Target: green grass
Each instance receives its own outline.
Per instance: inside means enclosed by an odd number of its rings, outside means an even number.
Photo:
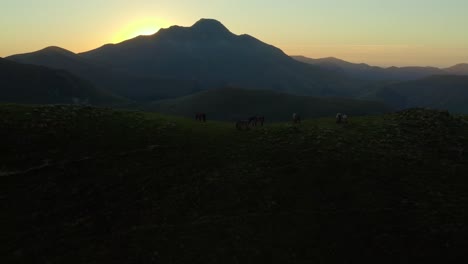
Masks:
[[[438,260],[447,262],[464,257],[468,197],[467,164],[468,130],[467,117],[454,117],[442,112],[418,109],[380,116],[353,117],[347,126],[336,125],[333,118],[310,119],[299,125],[276,123],[247,131],[237,131],[232,123],[216,122],[198,123],[193,120],[150,113],[117,111],[105,109],[64,106],[32,106],[2,105],[0,109],[1,171],[5,175],[0,177],[1,240],[0,259],[4,263],[306,263],[343,263],[378,259],[379,263],[415,263]]]

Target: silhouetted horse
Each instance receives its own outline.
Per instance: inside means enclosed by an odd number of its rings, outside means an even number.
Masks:
[[[263,126],[265,121],[265,117],[263,116],[259,116],[261,117],[257,117],[257,121],[260,122],[260,126]]]
[[[236,128],[239,130],[245,130],[249,129],[249,120],[240,120],[236,122]]]
[[[258,119],[257,116],[253,116],[254,117],[250,117],[248,120],[248,125],[251,126],[249,125],[257,126]]]
[[[253,116],[248,119],[248,122],[249,126],[252,125],[255,127],[260,123],[260,126],[263,126],[264,124],[265,118],[262,116]]]
[[[202,122],[206,122],[206,114],[204,113],[196,113],[195,118],[196,120]]]

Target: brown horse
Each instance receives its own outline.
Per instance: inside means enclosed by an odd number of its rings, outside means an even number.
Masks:
[[[259,124],[261,125],[259,126],[263,126],[265,121],[265,120],[264,116],[253,116],[248,119],[249,126],[251,125],[255,127]]]
[[[249,128],[249,124],[250,126],[249,120],[240,120],[236,122],[236,129],[241,130],[248,130]]]
[[[263,116],[259,116],[261,117],[257,117],[257,119],[260,124],[260,126],[264,127],[263,126],[265,121],[265,117]]]
[[[248,120],[249,127],[251,125],[256,127],[258,122],[258,120],[257,116],[252,116],[254,117],[250,117]]]

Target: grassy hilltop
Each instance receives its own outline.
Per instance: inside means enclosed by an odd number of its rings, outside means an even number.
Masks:
[[[247,131],[236,131],[233,124],[217,122],[197,123],[191,120],[150,113],[117,111],[87,107],[67,106],[32,106],[2,105],[0,109],[0,183],[1,235],[0,262],[5,263],[319,263],[343,263],[372,260],[382,263],[418,263],[431,260],[457,261],[464,256],[467,235],[468,169],[468,119],[439,111],[415,109],[388,115],[352,118],[347,126],[336,125],[332,118],[306,120],[301,126],[279,123]]]

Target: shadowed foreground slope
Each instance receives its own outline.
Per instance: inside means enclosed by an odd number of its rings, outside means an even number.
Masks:
[[[417,109],[379,117],[353,118],[347,127],[337,126],[332,119],[309,120],[297,127],[286,124],[278,124],[251,131],[236,131],[232,124],[211,122],[204,124],[152,114],[66,106],[44,107],[0,106],[0,143],[2,147],[0,169],[1,263],[321,263],[345,263],[372,260],[382,263],[422,263],[429,260],[447,263],[460,260],[465,256],[468,213],[465,209],[468,201],[467,161],[468,127],[465,120],[453,117],[444,112]]]

